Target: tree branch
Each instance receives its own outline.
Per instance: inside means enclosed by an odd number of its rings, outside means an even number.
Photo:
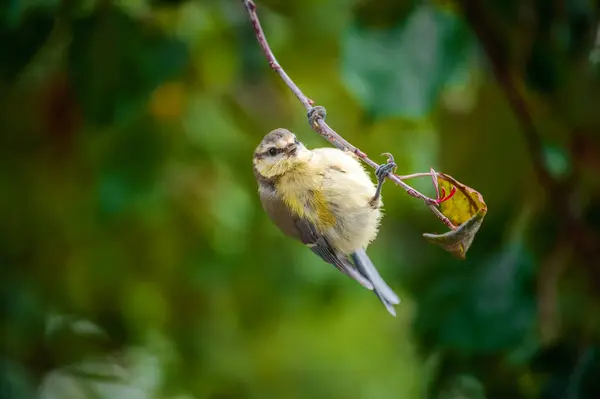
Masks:
[[[269,45],[256,12],[256,6],[253,0],[242,0],[245,6],[254,29],[257,40],[263,51],[271,68],[276,72],[295,95],[307,111],[311,111],[314,107],[314,101],[307,97],[287,74],[277,61]],[[351,152],[368,165],[376,169],[380,165],[370,159],[366,154],[359,149],[348,142],[330,127],[325,121],[322,116],[318,115],[314,119],[314,123],[310,123],[312,129],[336,147],[342,150]],[[390,172],[386,177],[404,189],[409,195],[423,201],[435,215],[439,219],[452,230],[456,229],[452,222],[437,209],[438,201],[428,197],[413,188],[409,185],[402,181],[400,177]]]

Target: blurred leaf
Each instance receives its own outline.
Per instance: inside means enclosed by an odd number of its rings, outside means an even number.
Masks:
[[[485,399],[485,389],[482,383],[475,377],[471,375],[466,375],[457,375],[445,384],[442,391],[438,397],[438,399]]]
[[[43,399],[76,397],[81,398],[136,398],[157,397],[157,391],[163,379],[163,373],[161,360],[157,354],[147,348],[129,347],[111,356],[107,355],[89,356],[70,365],[52,370],[44,376],[39,387],[38,397]]]
[[[32,348],[32,342],[36,342],[37,338],[43,336],[45,309],[38,292],[27,284],[26,282],[5,277],[3,280],[3,285],[0,290],[0,304],[3,310],[3,317],[0,323],[0,332],[3,338],[0,344],[3,355],[8,355],[12,357],[25,356],[30,354],[36,348]],[[1,266],[6,269],[6,263]]]
[[[419,7],[419,2],[414,0],[407,1],[396,1],[392,2],[376,1],[365,1],[357,2],[354,12],[356,18],[356,22],[359,26],[363,26],[383,28],[389,28],[397,25],[399,21],[405,20],[408,15],[415,9]]]
[[[82,360],[85,356],[99,355],[109,349],[114,349],[111,345],[110,338],[107,334],[101,327],[89,320],[78,319],[74,316],[70,315],[56,314],[51,314],[47,317],[45,332],[45,345],[49,348],[48,351],[53,354],[54,362],[54,366],[63,365],[67,365]]]
[[[598,398],[600,394],[600,385],[596,383],[600,370],[599,348],[592,346],[574,349],[572,344],[563,341],[545,348],[538,353],[531,363],[532,369],[538,373],[542,373],[547,376],[540,389],[541,393],[540,398],[547,399],[563,397],[577,399]]]
[[[549,172],[554,178],[561,179],[565,178],[571,170],[571,162],[569,158],[569,154],[564,150],[566,149],[556,146],[545,145],[543,149],[543,158],[545,162],[546,167]]]
[[[446,269],[430,275],[426,287],[421,289],[418,315],[415,324],[419,334],[430,338],[435,348],[456,350],[465,354],[489,354],[501,351],[504,356],[511,350],[522,347],[524,343],[530,340],[531,334],[535,331],[536,301],[532,294],[534,277],[533,271],[535,259],[525,246],[515,241],[492,253],[475,260],[467,260],[467,267],[458,267],[451,265]]]
[[[440,204],[440,211],[458,228],[440,235],[426,233],[422,235],[431,242],[439,245],[451,253],[459,258],[464,259],[468,250],[471,245],[475,235],[478,231],[487,212],[487,207],[481,194],[444,173],[437,173],[436,189],[441,187],[443,195],[449,196],[453,191],[454,193],[451,197]]]
[[[475,235],[479,229],[485,215],[485,211],[480,210],[470,219],[461,225],[456,229],[440,235],[425,233],[422,235],[431,242],[439,245],[458,258],[464,259],[468,250],[471,245]]]
[[[189,2],[189,0],[150,0],[150,4],[153,6],[169,6],[176,7],[181,5],[187,2]]]
[[[180,117],[186,100],[186,93],[183,84],[180,82],[167,82],[159,87],[152,95],[150,106],[151,111],[157,118],[175,118]]]
[[[429,5],[424,5],[413,11],[405,22],[388,29],[361,26],[358,20],[350,26],[342,40],[342,72],[345,83],[367,111],[377,117],[401,116],[419,118],[430,112],[443,87],[454,72],[457,65],[465,60],[472,39],[470,33],[457,16]]]
[[[26,14],[20,23],[13,27],[9,27],[8,24],[0,24],[0,81],[10,81],[16,77],[44,44],[50,35],[54,24],[54,16],[45,10],[37,9]]]
[[[0,376],[0,390],[3,398],[32,398],[36,397],[34,388],[35,384],[33,379],[26,367],[9,359],[10,358],[0,357],[0,366],[3,371]]]
[[[137,200],[141,200],[155,188],[157,174],[160,170],[162,160],[166,150],[163,140],[157,132],[156,126],[148,121],[142,121],[122,129],[117,129],[107,138],[112,139],[111,144],[101,161],[101,169],[96,182],[98,206],[101,213],[104,216],[121,213]]]
[[[160,85],[181,71],[187,60],[187,48],[181,41],[167,36],[162,32],[152,26],[143,25],[118,8],[109,8],[89,16],[75,21],[73,25],[73,40],[69,50],[69,72],[85,116],[89,123],[103,126],[112,124],[119,125],[131,120],[141,113],[152,92]]]
[[[564,78],[561,74],[560,56],[557,52],[550,48],[551,44],[544,40],[539,39],[534,42],[526,67],[526,76],[529,86],[542,93],[553,94],[561,84]]]

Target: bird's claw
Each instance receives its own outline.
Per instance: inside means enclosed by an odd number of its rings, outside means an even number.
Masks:
[[[311,127],[317,124],[317,120],[320,119],[325,120],[326,116],[326,109],[322,106],[314,106],[308,111],[307,115],[309,123]]]
[[[391,153],[385,152],[386,153],[382,153],[381,155],[386,157],[387,160],[385,161],[388,163],[394,163],[394,157]]]
[[[376,176],[379,181],[383,181],[390,172],[394,172],[397,168],[397,164],[394,162],[394,158],[392,154],[388,153],[383,153],[382,155],[387,157],[387,162],[377,167],[375,172]]]

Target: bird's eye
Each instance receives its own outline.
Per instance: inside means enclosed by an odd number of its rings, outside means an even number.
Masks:
[[[277,153],[277,149],[273,147],[268,150],[268,154],[271,156],[275,156]]]
[[[299,142],[295,137],[294,142],[297,146],[299,143]]]

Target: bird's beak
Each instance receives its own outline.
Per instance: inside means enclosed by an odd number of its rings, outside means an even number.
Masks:
[[[288,155],[295,155],[297,151],[298,147],[298,145],[294,143],[289,145],[288,145],[285,150]]]

